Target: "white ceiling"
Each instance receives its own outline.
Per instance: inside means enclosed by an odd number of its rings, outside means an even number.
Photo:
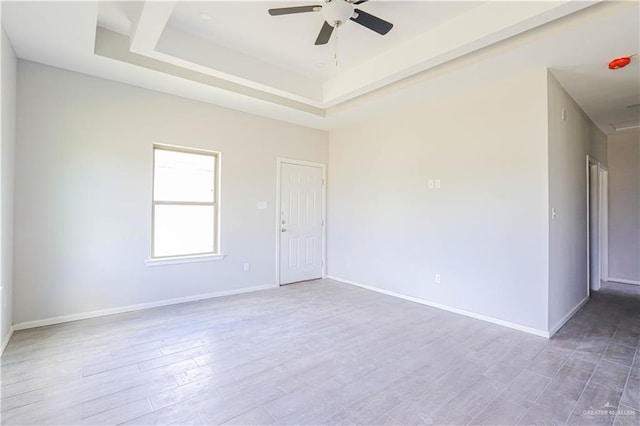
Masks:
[[[357,7],[397,25],[384,37],[355,23],[349,22],[337,30],[328,44],[323,46],[314,46],[314,42],[324,21],[320,13],[307,13],[274,17],[267,13],[267,9],[304,5],[317,5],[323,3],[319,1],[275,2],[179,2],[174,8],[168,26],[267,62],[324,81],[342,69],[350,68],[395,46],[468,10],[480,6],[483,2],[442,2],[372,1]],[[339,67],[333,60],[337,40]],[[208,14],[212,20],[206,21],[199,17],[202,12]]]
[[[548,68],[602,130],[611,131],[609,123],[637,119],[639,110],[625,107],[640,102],[637,57],[629,67],[612,72],[605,67],[610,58],[639,52],[639,4],[635,2],[587,2],[565,1],[543,2],[408,2],[373,0],[357,7],[394,23],[394,28],[384,37],[350,21],[338,30],[338,68],[332,62],[334,43],[321,47],[312,45],[323,21],[319,13],[272,17],[266,13],[268,8],[320,3],[316,2],[229,1],[188,2],[156,1],[118,2],[3,2],[3,23],[18,57],[325,130],[344,125],[419,99],[428,99],[531,67]],[[212,19],[203,20],[200,13],[207,13]]]
[[[640,67],[637,58],[631,64],[624,68],[613,71],[604,66],[602,62],[586,62],[571,66],[553,69],[551,71],[561,84],[592,119],[595,119],[601,128],[608,132],[612,131],[616,128],[623,128],[640,125]],[[635,33],[636,41],[634,46],[607,50],[611,58],[623,56],[638,52],[638,40],[640,34]],[[619,28],[612,28],[612,31],[633,32],[633,25]],[[636,29],[638,24],[638,14],[629,16],[630,20],[635,20]],[[629,34],[632,38],[634,34]]]

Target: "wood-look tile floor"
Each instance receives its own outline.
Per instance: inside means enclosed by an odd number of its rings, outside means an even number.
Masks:
[[[618,285],[602,289],[551,341],[517,331],[331,281],[323,280],[263,291],[16,332],[2,357],[1,424],[186,424],[566,424],[638,424],[640,419],[640,287]]]

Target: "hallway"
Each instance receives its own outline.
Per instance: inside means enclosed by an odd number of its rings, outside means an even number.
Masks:
[[[561,386],[579,396],[568,423],[577,425],[590,424],[611,424],[614,420],[612,413],[617,411],[618,415],[615,419],[615,424],[638,424],[640,407],[640,354],[638,345],[640,334],[640,286],[604,282],[600,291],[592,292],[590,300],[551,341],[549,347],[564,348],[572,352],[556,378],[564,377],[565,383]],[[568,373],[579,371],[592,375]]]

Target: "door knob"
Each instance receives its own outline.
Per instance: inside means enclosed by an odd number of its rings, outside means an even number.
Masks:
[[[281,232],[286,232],[286,230],[287,229],[283,228],[282,227]]]

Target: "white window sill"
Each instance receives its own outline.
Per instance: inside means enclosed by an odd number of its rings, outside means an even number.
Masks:
[[[152,267],[166,265],[176,264],[193,263],[200,262],[219,261],[224,259],[226,255],[224,254],[203,254],[205,255],[200,255],[178,256],[162,258],[152,258],[145,261],[147,267]]]

